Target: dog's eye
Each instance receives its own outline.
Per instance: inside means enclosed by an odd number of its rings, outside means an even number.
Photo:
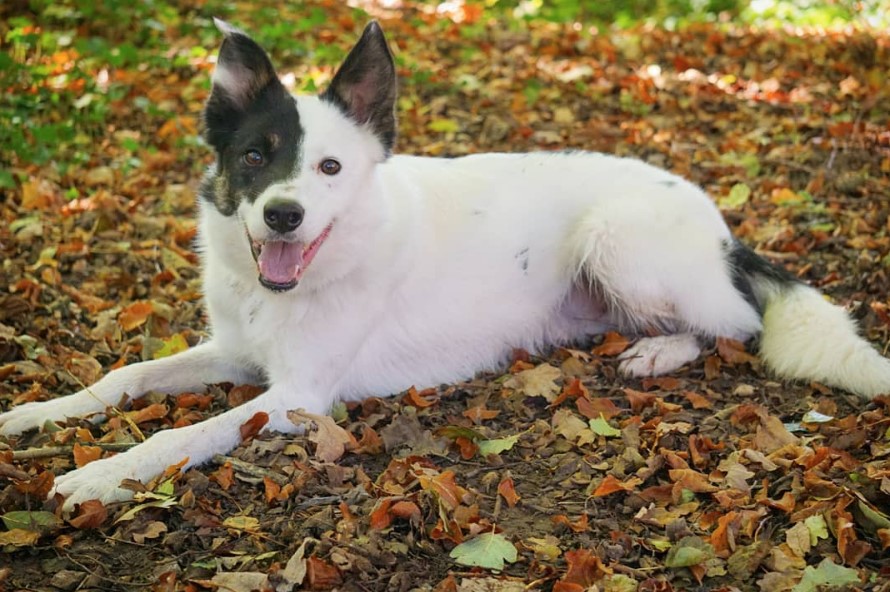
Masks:
[[[263,155],[257,150],[249,150],[242,155],[242,160],[247,166],[255,167],[263,165],[265,162]]]
[[[341,168],[341,164],[337,160],[328,158],[322,161],[319,168],[325,174],[331,176],[335,175],[340,172]]]

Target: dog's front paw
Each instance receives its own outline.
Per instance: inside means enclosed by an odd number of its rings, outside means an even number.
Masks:
[[[7,436],[15,436],[32,429],[38,429],[43,427],[47,421],[58,422],[64,421],[70,417],[80,417],[103,410],[104,406],[86,391],[82,391],[71,395],[43,402],[33,402],[20,405],[0,415],[0,435]]]
[[[701,348],[696,337],[691,334],[674,335],[643,338],[619,356],[620,362],[619,369],[624,375],[633,377],[656,376],[671,372],[687,363],[696,359],[700,353]]]
[[[95,499],[105,504],[132,499],[132,492],[119,486],[124,479],[138,479],[142,477],[138,468],[133,466],[127,457],[129,453],[124,453],[110,458],[94,461],[80,468],[60,476],[56,477],[54,488],[50,495],[58,493],[66,497],[63,508],[65,512],[70,512],[76,504]]]

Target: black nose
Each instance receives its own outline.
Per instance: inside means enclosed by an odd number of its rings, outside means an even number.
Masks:
[[[295,230],[302,222],[304,215],[304,209],[297,203],[292,201],[278,200],[274,200],[266,204],[264,208],[264,220],[268,227],[280,233],[286,233]]]

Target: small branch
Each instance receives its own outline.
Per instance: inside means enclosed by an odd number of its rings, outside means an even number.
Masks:
[[[13,461],[29,460],[36,459],[56,457],[69,456],[73,453],[73,445],[69,446],[62,446],[35,448],[31,448],[13,452]],[[137,443],[88,443],[87,446],[95,446],[107,451],[125,451],[139,444]]]
[[[232,457],[218,454],[213,457],[214,462],[222,465],[228,462],[236,472],[242,473],[260,480],[266,477],[273,481],[277,484],[283,486],[289,482],[288,478],[280,474],[270,470],[242,460]]]

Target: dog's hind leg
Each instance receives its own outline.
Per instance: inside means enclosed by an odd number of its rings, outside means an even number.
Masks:
[[[237,383],[257,379],[243,366],[238,364],[211,341],[169,357],[130,365],[112,371],[96,383],[71,395],[47,401],[23,404],[0,415],[0,434],[8,436],[43,426],[46,421],[61,421],[71,417],[85,417],[103,412],[107,407],[118,405],[126,394],[132,400],[152,391],[174,394],[194,390],[203,390],[205,385],[228,381]]]
[[[629,195],[595,204],[579,222],[568,239],[578,282],[589,282],[592,289],[605,303],[614,324],[622,330],[644,335],[659,335],[642,339],[624,354],[620,369],[627,374],[637,376],[662,374],[670,372],[696,358],[700,352],[699,338],[727,337],[744,340],[761,331],[759,312],[735,287],[727,260],[726,246],[731,239],[729,231],[716,209],[697,188],[679,180],[672,184],[654,183],[651,196]]]

